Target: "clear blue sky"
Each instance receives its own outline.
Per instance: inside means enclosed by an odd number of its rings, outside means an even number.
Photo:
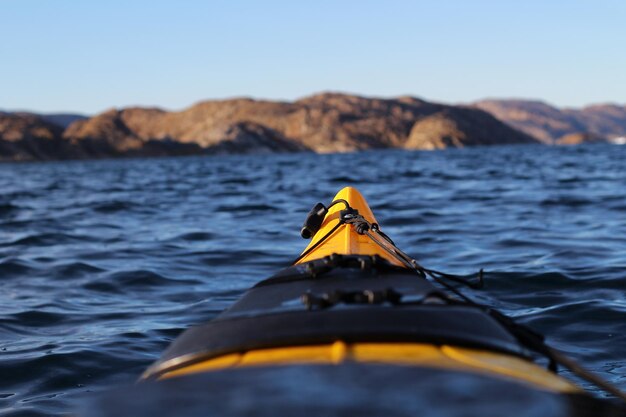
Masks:
[[[25,109],[44,112],[63,111],[94,113],[114,106],[147,105],[179,110],[201,100],[237,96],[290,100],[324,90],[341,91],[374,96],[414,95],[434,101],[465,102],[487,97],[539,98],[561,106],[579,106],[596,102],[626,102],[626,0],[424,1],[325,1],[115,0],[0,0],[0,109]]]

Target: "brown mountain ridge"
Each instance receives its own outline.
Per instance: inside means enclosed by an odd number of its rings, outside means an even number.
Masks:
[[[487,111],[503,122],[534,137],[547,144],[555,144],[614,141],[618,138],[626,137],[626,107],[613,104],[604,104],[587,106],[580,109],[565,108],[561,109],[541,101],[508,99],[491,99],[475,102],[471,106]],[[577,135],[575,140],[573,135]]]
[[[391,99],[370,98],[338,93],[323,93],[292,102],[257,100],[246,98],[204,101],[181,111],[171,112],[160,109],[136,107],[110,110],[87,119],[74,121],[64,130],[59,126],[30,115],[21,114],[0,114],[0,157],[4,160],[28,160],[232,153],[255,153],[312,151],[317,152],[347,152],[371,149],[395,148],[408,149],[440,149],[452,147],[504,144],[537,143],[536,139],[501,122],[488,113],[476,108],[438,104],[411,97],[402,97]],[[41,130],[40,134],[31,134],[37,129]]]

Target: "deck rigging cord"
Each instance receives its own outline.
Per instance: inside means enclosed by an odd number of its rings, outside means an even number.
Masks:
[[[524,345],[538,353],[544,355],[549,361],[548,369],[556,373],[559,365],[563,366],[579,377],[591,383],[626,403],[626,392],[622,391],[612,383],[586,370],[575,361],[556,349],[546,344],[544,336],[528,327],[517,323],[514,319],[495,309],[477,303],[450,284],[446,280],[456,282],[474,289],[481,289],[484,285],[484,274],[481,268],[474,283],[462,277],[426,268],[421,265],[414,259],[397,247],[389,237],[381,231],[377,223],[371,223],[366,219],[344,199],[338,199],[331,202],[327,208],[321,203],[316,204],[309,213],[301,230],[302,238],[311,238],[318,232],[329,209],[338,204],[344,204],[345,209],[340,211],[340,215],[337,222],[328,232],[309,247],[297,258],[293,261],[294,265],[303,259],[322,244],[342,226],[352,226],[357,233],[368,236],[373,242],[408,268],[415,271],[418,275],[424,279],[430,278],[468,304],[485,311],[508,330]]]

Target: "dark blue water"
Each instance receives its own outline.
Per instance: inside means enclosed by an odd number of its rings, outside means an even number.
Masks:
[[[387,151],[340,155],[297,155],[212,157],[1,165],[0,170],[0,403],[1,415],[52,415],[66,412],[87,394],[134,381],[178,333],[190,325],[206,321],[235,301],[251,285],[289,263],[306,245],[297,232],[307,212],[318,201],[328,202],[340,188],[350,184],[360,189],[370,203],[384,231],[425,266],[454,273],[470,273],[482,267],[488,272],[486,290],[470,293],[480,301],[501,309],[548,335],[549,342],[623,389],[626,385],[626,147],[596,146],[561,148],[530,146],[482,148],[429,152]]]

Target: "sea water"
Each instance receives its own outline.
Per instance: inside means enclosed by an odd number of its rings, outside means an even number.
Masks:
[[[402,248],[427,267],[464,275],[485,268],[486,287],[479,291],[463,289],[473,299],[499,309],[546,335],[548,342],[622,389],[626,386],[626,146],[594,145],[570,147],[523,146],[471,148],[429,152],[383,151],[329,155],[302,154],[141,159],[11,164],[0,165],[0,416],[64,414],[94,393],[132,383],[177,335],[190,326],[207,321],[237,300],[247,288],[291,262],[306,245],[298,231],[309,209],[319,201],[327,203],[341,187],[356,186],[368,200],[382,228]],[[583,382],[600,397],[600,391]]]

